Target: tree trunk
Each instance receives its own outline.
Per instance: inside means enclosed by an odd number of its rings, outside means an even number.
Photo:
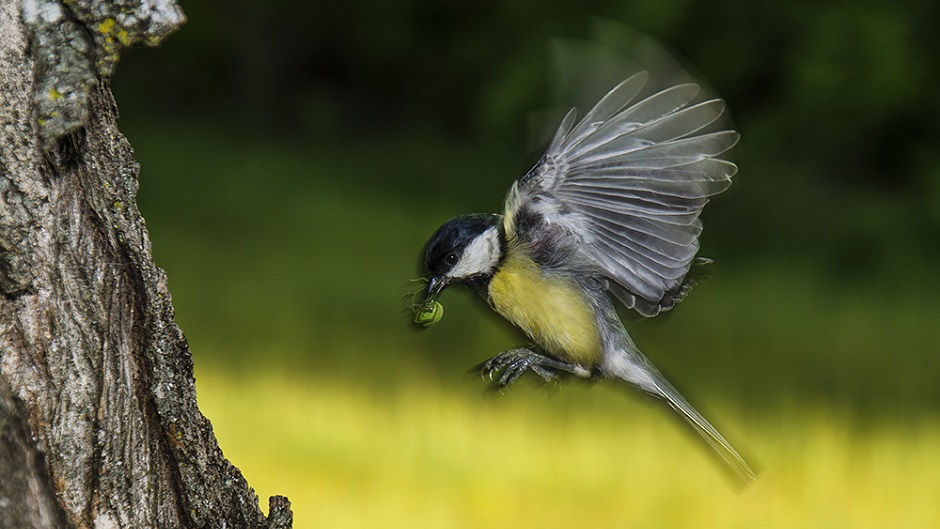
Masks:
[[[257,498],[240,473],[221,453],[209,422],[196,405],[192,360],[185,338],[176,324],[164,273],[153,263],[148,235],[136,205],[138,170],[131,147],[116,127],[117,110],[108,83],[121,47],[138,42],[154,45],[184,22],[183,14],[173,2],[144,0],[21,0],[0,0],[0,447],[0,527],[46,528],[157,527],[291,527],[291,515],[287,499],[273,496],[267,521],[259,509]]]

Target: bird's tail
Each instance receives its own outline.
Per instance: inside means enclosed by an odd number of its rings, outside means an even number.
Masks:
[[[743,487],[748,485],[756,480],[756,475],[744,459],[733,447],[665,378],[634,346],[632,351],[620,351],[624,354],[612,363],[608,363],[606,371],[608,375],[613,375],[626,381],[663,400],[684,419],[705,442],[739,485]],[[633,345],[631,340],[627,339],[629,345]]]
[[[744,459],[724,437],[690,404],[682,396],[670,383],[659,374],[657,384],[657,390],[654,394],[666,401],[701,437],[709,446],[717,457],[725,466],[736,482],[742,486],[748,485],[756,480],[756,475]]]

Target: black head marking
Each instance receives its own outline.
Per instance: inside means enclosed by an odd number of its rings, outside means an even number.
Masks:
[[[426,247],[424,255],[424,269],[432,277],[439,277],[445,275],[459,260],[464,250],[471,241],[486,230],[498,224],[500,216],[491,214],[471,214],[457,217],[450,220],[440,227],[431,238]]]

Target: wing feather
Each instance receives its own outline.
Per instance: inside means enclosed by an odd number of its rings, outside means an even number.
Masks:
[[[684,258],[683,252],[679,249],[675,248],[650,248],[637,243],[629,239],[625,244],[631,247],[634,252],[649,263],[651,268],[658,265],[660,267],[674,267],[682,262]],[[598,238],[609,240],[616,240],[622,237],[622,227],[605,222],[599,223],[599,231]]]
[[[630,143],[641,144],[644,140],[641,134],[635,134],[646,125],[652,125],[654,121],[663,119],[693,100],[699,91],[698,85],[688,84],[672,87],[647,98],[626,109],[602,123],[594,124],[591,132],[573,141],[567,141],[561,146],[572,155],[572,159],[577,159],[578,152],[592,151],[618,141],[616,148],[621,149],[625,146],[618,144],[628,139]]]
[[[571,132],[562,138],[566,141],[565,150],[569,150],[587,137],[596,133],[599,128],[610,122],[610,118],[619,112],[637,96],[648,80],[648,72],[640,72],[622,82],[605,95]]]
[[[653,315],[674,305],[687,290],[682,283],[699,248],[698,239],[702,229],[699,215],[710,197],[727,189],[738,167],[722,157],[738,142],[739,134],[731,130],[701,132],[717,121],[725,111],[725,103],[717,98],[695,103],[701,89],[695,83],[676,85],[634,102],[647,80],[646,73],[632,76],[612,89],[577,124],[574,109],[564,118],[541,162],[513,186],[505,210],[507,233],[515,237],[515,219],[522,214],[540,218],[548,225],[559,226],[576,239],[579,252],[592,262],[612,282],[610,289],[618,299],[645,315]],[[553,230],[525,230],[525,238],[551,237]]]

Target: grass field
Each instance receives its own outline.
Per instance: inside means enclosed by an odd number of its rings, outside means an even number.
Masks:
[[[940,528],[940,359],[939,355],[940,277],[911,251],[892,253],[868,269],[818,261],[819,252],[800,255],[781,250],[746,260],[748,240],[733,258],[716,255],[715,275],[665,318],[627,324],[640,346],[671,379],[761,470],[757,484],[737,492],[704,450],[667,411],[643,396],[603,383],[542,386],[524,380],[501,395],[484,392],[480,378],[465,374],[468,368],[520,340],[463,292],[446,292],[444,321],[426,333],[407,332],[401,312],[421,245],[438,223],[457,212],[498,208],[502,183],[490,195],[476,191],[482,179],[509,180],[519,166],[480,158],[481,149],[447,145],[356,145],[356,151],[225,137],[216,129],[154,127],[130,134],[142,166],[140,202],[152,238],[156,262],[167,270],[179,322],[193,347],[200,407],[211,420],[223,450],[267,504],[267,495],[284,494],[292,500],[296,528],[441,527],[820,528]],[[891,241],[892,224],[881,219],[881,233]]]
[[[795,403],[757,416],[744,415],[730,407],[713,406],[712,414],[760,467],[760,481],[739,493],[708,458],[708,454],[662,410],[619,392],[575,385],[550,394],[525,384],[498,398],[482,396],[467,379],[446,388],[427,373],[415,372],[380,389],[322,375],[311,377],[272,373],[249,377],[227,377],[206,367],[197,373],[201,408],[211,418],[225,454],[240,467],[265,504],[268,495],[283,494],[292,500],[296,528],[429,527],[568,527],[879,528],[930,528],[940,526],[940,423],[935,416],[901,420],[882,417],[861,426],[837,411]]]

